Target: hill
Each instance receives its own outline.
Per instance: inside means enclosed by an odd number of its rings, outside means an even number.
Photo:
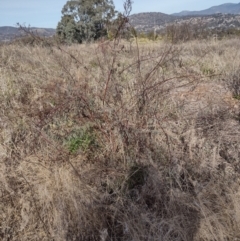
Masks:
[[[131,24],[136,25],[151,25],[155,24],[160,25],[165,23],[170,22],[176,19],[177,19],[177,17],[159,12],[147,12],[145,13],[140,13],[131,15],[130,18]]]
[[[139,31],[146,32],[150,31],[155,27],[160,28],[164,28],[164,26],[168,23],[172,22],[177,19],[177,17],[166,14],[159,12],[145,12],[147,13],[142,13],[134,14],[130,16],[130,21],[131,25],[135,27],[135,29]]]
[[[168,26],[172,24],[197,24],[201,23],[202,27],[203,25],[205,29],[216,29],[220,30],[235,29],[240,29],[240,15],[234,14],[223,14],[219,13],[219,14],[206,15],[200,16],[201,15],[191,16],[193,15],[187,16],[177,16],[169,15],[162,13],[148,12],[150,13],[143,13],[135,14],[130,16],[130,23],[134,26],[137,31],[142,32],[149,32],[154,29],[157,31],[162,31]]]
[[[207,9],[199,11],[184,11],[177,13],[171,14],[174,16],[181,16],[198,15],[210,15],[219,13],[228,14],[240,14],[240,3],[235,4],[233,3],[227,3],[223,4],[211,7]]]
[[[1,27],[0,28],[0,42],[3,41],[5,42],[10,41],[14,39],[19,37],[24,36],[24,32],[19,29],[20,28],[7,26],[3,26]],[[29,28],[29,30],[34,33],[35,33],[40,36],[50,37],[54,35],[55,33],[55,29],[49,28],[38,28],[33,27]]]

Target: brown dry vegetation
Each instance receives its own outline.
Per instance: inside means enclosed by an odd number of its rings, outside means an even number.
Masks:
[[[214,42],[203,42],[197,41],[174,45],[159,42],[130,45],[125,41],[102,42],[98,44],[47,47],[22,45],[17,44],[0,46],[0,196],[0,239],[5,241],[10,240],[100,240],[104,241],[116,240],[137,241],[141,240],[182,241],[210,241],[240,240],[240,111],[239,107],[240,91],[240,45],[239,38]]]

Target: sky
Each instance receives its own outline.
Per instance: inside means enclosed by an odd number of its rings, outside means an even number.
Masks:
[[[34,27],[52,28],[56,28],[57,24],[61,18],[61,12],[62,8],[67,1],[68,0],[0,0],[0,26],[11,26],[15,27],[18,22],[22,25]],[[190,11],[207,9],[207,8],[225,3],[239,3],[240,0],[166,0],[133,0],[132,11],[131,13],[150,12],[160,12],[168,14],[179,12],[186,10]],[[123,6],[124,0],[113,0],[116,10],[123,11]]]

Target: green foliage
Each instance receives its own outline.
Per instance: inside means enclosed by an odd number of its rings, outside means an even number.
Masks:
[[[89,63],[89,64],[92,68],[96,68],[99,67],[99,62],[98,64],[97,60],[91,60]]]
[[[81,43],[84,41],[88,41],[95,40],[107,34],[106,25],[111,21],[115,14],[114,7],[112,0],[74,0],[69,0],[64,6],[62,10],[63,15],[61,20],[58,24],[57,29],[57,35],[63,40],[69,43],[76,42]]]
[[[81,128],[81,129],[77,131],[70,136],[67,141],[67,145],[68,149],[71,154],[75,154],[78,150],[85,152],[92,148],[93,147],[97,146],[96,137],[96,136],[92,129],[90,128]]]
[[[209,76],[210,75],[214,75],[215,74],[215,70],[207,66],[202,66],[201,69],[202,73],[205,75]]]
[[[61,41],[66,41],[67,43],[71,43],[76,42],[80,43],[82,42],[82,38],[80,30],[79,30],[75,21],[72,15],[64,15],[61,20],[58,24],[57,29],[57,34],[59,37]]]
[[[235,95],[232,97],[238,100],[240,100],[240,95]]]

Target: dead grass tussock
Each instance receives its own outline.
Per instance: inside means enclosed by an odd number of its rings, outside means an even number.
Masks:
[[[27,46],[21,49],[16,45],[2,45],[0,51],[0,99],[1,103],[0,124],[0,197],[0,236],[2,240],[178,240],[240,240],[239,202],[239,166],[240,148],[239,101],[234,94],[233,87],[238,88],[231,81],[238,76],[239,60],[238,41],[233,39],[216,42],[201,42],[195,41],[174,46],[157,42],[141,44],[137,46],[123,41],[118,44],[109,42],[88,45],[58,46],[53,47]]]

